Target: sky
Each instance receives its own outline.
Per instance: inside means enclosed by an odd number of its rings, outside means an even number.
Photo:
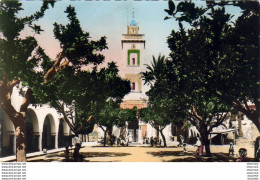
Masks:
[[[153,54],[156,58],[160,54],[168,56],[170,52],[167,42],[167,38],[173,29],[178,30],[179,27],[177,22],[173,19],[168,20],[164,20],[164,17],[168,14],[163,10],[168,8],[168,1],[158,0],[160,1],[136,1],[132,0],[120,1],[112,0],[108,1],[80,0],[60,0],[56,2],[54,7],[47,10],[44,17],[37,22],[44,31],[39,35],[34,34],[31,30],[28,29],[24,30],[23,35],[34,35],[38,41],[38,42],[45,50],[48,55],[54,60],[58,52],[60,52],[59,43],[54,37],[53,30],[53,23],[56,22],[64,25],[68,23],[65,11],[66,7],[70,5],[74,6],[77,12],[77,16],[80,21],[82,29],[89,32],[93,40],[97,40],[103,36],[107,36],[107,41],[108,49],[103,52],[105,56],[106,62],[113,61],[118,62],[122,61],[122,49],[121,45],[122,35],[127,33],[127,26],[133,18],[133,11],[134,13],[134,17],[139,27],[139,33],[145,35],[144,38],[146,42],[145,54],[142,60],[144,64],[150,64]],[[22,0],[24,11],[18,15],[23,16],[29,15],[40,9],[42,2],[39,0]],[[194,0],[199,7],[205,5],[205,1],[199,0]],[[227,8],[234,14],[240,14],[237,8]]]
[[[103,36],[107,37],[108,50],[104,52],[107,61],[118,61],[122,58],[120,57],[122,33],[123,34],[127,33],[127,26],[133,18],[132,17],[134,11],[136,21],[139,27],[139,33],[144,34],[144,38],[146,41],[146,57],[143,58],[146,64],[152,59],[152,55],[158,56],[160,53],[168,56],[169,50],[166,41],[172,29],[177,27],[177,23],[173,20],[163,21],[164,18],[167,14],[163,11],[169,6],[167,1],[156,2],[136,1],[67,1],[63,0],[56,3],[54,9],[50,8],[46,13],[46,15],[36,24],[40,24],[44,32],[39,35],[34,36],[39,40],[39,44],[45,49],[47,54],[53,58],[54,58],[59,50],[59,43],[54,39],[53,30],[53,22],[64,24],[68,23],[67,18],[64,12],[67,6],[72,4],[75,8],[83,30],[88,31],[92,39],[96,40]],[[24,12],[20,16],[29,15],[39,9],[41,2],[39,1],[23,1]],[[23,32],[26,36],[32,33],[28,30]]]

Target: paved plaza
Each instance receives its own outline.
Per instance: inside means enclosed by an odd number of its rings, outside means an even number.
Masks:
[[[82,161],[85,162],[234,162],[238,156],[237,153],[239,147],[235,147],[235,156],[228,156],[228,146],[222,146],[212,145],[211,147],[212,157],[209,158],[207,157],[196,156],[195,154],[196,148],[188,144],[187,148],[188,152],[185,156],[183,152],[183,147],[167,147],[169,148],[142,146],[124,147],[112,146],[114,147],[91,146],[86,146],[80,149],[80,153],[83,158]],[[73,151],[71,148],[70,153],[70,159],[66,161],[64,151],[56,152],[29,158],[28,159],[29,162],[72,162],[72,155]],[[253,160],[253,148],[248,148],[248,156],[252,162]]]

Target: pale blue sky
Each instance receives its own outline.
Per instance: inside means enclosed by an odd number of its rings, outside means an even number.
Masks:
[[[54,39],[53,32],[53,23],[56,22],[64,24],[68,23],[66,15],[64,12],[67,6],[71,5],[75,7],[77,12],[77,16],[81,23],[82,28],[90,33],[90,35],[93,39],[97,39],[102,36],[106,36],[109,49],[104,52],[107,61],[113,60],[117,62],[121,60],[121,44],[122,34],[125,34],[127,30],[127,23],[131,23],[133,8],[135,13],[135,19],[139,27],[139,33],[145,34],[144,38],[146,41],[146,52],[143,61],[148,64],[152,60],[152,55],[158,56],[159,53],[168,56],[169,52],[168,46],[166,42],[169,35],[172,29],[178,29],[178,24],[173,20],[168,20],[164,21],[164,17],[168,14],[163,10],[169,7],[167,1],[135,1],[131,0],[125,1],[117,1],[113,0],[109,1],[82,1],[63,0],[57,2],[54,8],[51,8],[47,11],[45,16],[38,22],[45,31],[40,35],[36,35],[36,37],[39,41],[40,45],[45,49],[48,55],[54,58],[58,50],[59,46],[58,42]],[[24,10],[21,16],[29,15],[38,10],[41,4],[41,1],[28,1],[22,0]],[[202,5],[206,3],[203,1],[194,1],[200,5]],[[238,14],[238,9],[228,9]],[[26,30],[23,34],[27,35],[32,34]]]

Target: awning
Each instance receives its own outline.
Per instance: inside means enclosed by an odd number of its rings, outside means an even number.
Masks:
[[[211,134],[227,134],[231,132],[235,132],[235,129],[225,129],[227,130],[223,130],[213,131],[209,133]]]
[[[227,129],[225,130],[226,129],[222,130],[214,131],[210,132],[210,146],[212,142],[212,138],[217,135],[217,134],[221,134],[221,143],[223,146],[224,142],[223,134],[234,133],[233,145],[234,143],[235,145],[235,129]],[[213,134],[213,137],[212,136]]]

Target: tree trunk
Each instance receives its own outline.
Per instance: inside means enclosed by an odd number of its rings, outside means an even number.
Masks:
[[[126,132],[126,126],[122,126],[124,127],[121,127],[120,132],[120,136],[119,136],[122,140],[126,140],[126,136],[125,138]]]
[[[8,74],[6,74],[3,78],[0,83],[0,104],[1,106],[12,122],[15,128],[16,144],[16,161],[19,162],[26,162],[26,120],[25,116],[28,106],[29,106],[32,93],[32,89],[27,89],[24,96],[23,102],[20,107],[20,112],[17,112],[13,106],[11,102],[11,98],[12,92],[14,86],[20,83],[20,80],[14,80],[10,82],[8,82]]]
[[[202,132],[201,135],[202,145],[206,146],[205,147],[206,155],[206,157],[211,157],[210,146],[210,142],[208,138],[208,133]]]
[[[27,161],[26,156],[26,124],[25,115],[21,121],[20,119],[16,125],[15,123],[15,127],[16,133],[15,131],[16,141],[16,158],[17,162],[25,162]]]
[[[258,100],[255,100],[254,105],[255,103],[255,107],[256,109],[255,110],[251,109],[248,109],[238,101],[233,102],[233,106],[235,110],[239,111],[246,115],[248,119],[252,120],[252,121],[256,126],[259,132],[260,132],[260,99],[256,99]]]
[[[113,145],[113,141],[112,143],[113,140],[112,135],[112,128],[107,128],[108,136],[108,144],[112,146]]]
[[[161,130],[159,131],[162,137],[164,145],[164,147],[167,147],[166,141],[165,137],[163,133],[163,130]]]
[[[242,137],[243,136],[242,127],[242,113],[240,112],[238,112],[238,131],[239,137]]]
[[[107,130],[105,130],[104,133],[104,139],[103,146],[106,146],[107,136]]]

